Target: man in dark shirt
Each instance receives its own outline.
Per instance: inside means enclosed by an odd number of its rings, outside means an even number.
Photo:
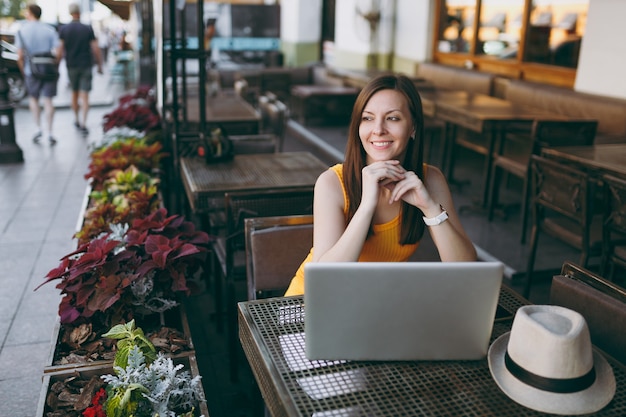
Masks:
[[[92,26],[80,23],[80,8],[77,3],[69,5],[69,11],[72,16],[72,21],[61,28],[59,35],[60,39],[59,59],[65,55],[66,62],[72,93],[72,101],[71,106],[75,116],[75,127],[84,135],[88,135],[88,130],[86,125],[89,108],[89,93],[92,88],[92,69],[95,60],[99,75],[103,72],[100,50]]]

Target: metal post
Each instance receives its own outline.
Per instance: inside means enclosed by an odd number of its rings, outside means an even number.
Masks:
[[[16,143],[14,116],[14,108],[8,97],[9,89],[7,78],[7,69],[5,66],[4,59],[2,55],[2,51],[0,46],[0,163],[16,163],[24,161],[22,151]]]

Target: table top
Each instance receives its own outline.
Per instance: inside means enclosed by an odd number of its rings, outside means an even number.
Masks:
[[[517,104],[506,100],[491,96],[463,91],[437,90],[421,93],[425,116],[434,116],[444,121],[453,123],[467,128],[477,132],[482,132],[487,122],[525,122],[529,124],[538,119],[567,119],[566,116],[550,113],[545,110]]]
[[[603,144],[605,145],[582,146],[547,148],[543,149],[543,154],[548,157],[561,160],[572,163],[578,164],[590,170],[595,170],[621,177],[626,178],[626,144]]]
[[[308,152],[283,152],[279,153],[249,154],[236,155],[229,161],[207,164],[204,159],[197,157],[181,158],[180,162],[182,179],[192,210],[198,212],[209,210],[211,206],[210,200],[219,197],[223,197],[225,192],[234,191],[252,191],[314,185],[318,177],[329,166]]]
[[[304,355],[304,306],[302,297],[283,297],[238,303],[240,339],[267,406],[273,416],[377,416],[442,415],[509,416],[537,416],[542,414],[519,405],[504,394],[492,379],[486,359],[477,361],[414,361],[392,362],[338,361],[309,361]],[[616,377],[617,391],[611,403],[594,416],[626,416],[626,372],[623,366],[609,358]],[[528,302],[504,285],[500,295],[499,304],[511,313]],[[495,321],[491,341],[510,330],[511,317]]]
[[[206,123],[233,122],[249,121],[256,122],[260,122],[261,117],[254,107],[242,98],[236,95],[227,95],[226,94],[213,97],[207,96],[205,101],[206,109]],[[187,100],[187,117],[189,121],[200,121],[199,102],[196,98],[192,100]]]

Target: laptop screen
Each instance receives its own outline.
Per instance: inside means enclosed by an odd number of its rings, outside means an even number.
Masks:
[[[452,360],[480,359],[486,356],[498,301],[504,266],[498,262],[422,262],[380,263],[346,262],[342,263],[310,263],[305,266],[305,338],[306,356],[310,359],[343,360]]]

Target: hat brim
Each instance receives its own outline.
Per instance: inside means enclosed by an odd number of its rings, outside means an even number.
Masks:
[[[588,389],[573,393],[557,393],[544,391],[523,383],[510,373],[504,364],[504,357],[507,349],[510,332],[501,336],[493,342],[488,351],[488,363],[491,374],[500,389],[511,399],[524,406],[537,411],[555,414],[574,415],[593,413],[605,407],[612,399],[616,390],[616,383],[612,368],[604,357],[594,349],[593,353],[594,365],[596,373],[596,380]]]

